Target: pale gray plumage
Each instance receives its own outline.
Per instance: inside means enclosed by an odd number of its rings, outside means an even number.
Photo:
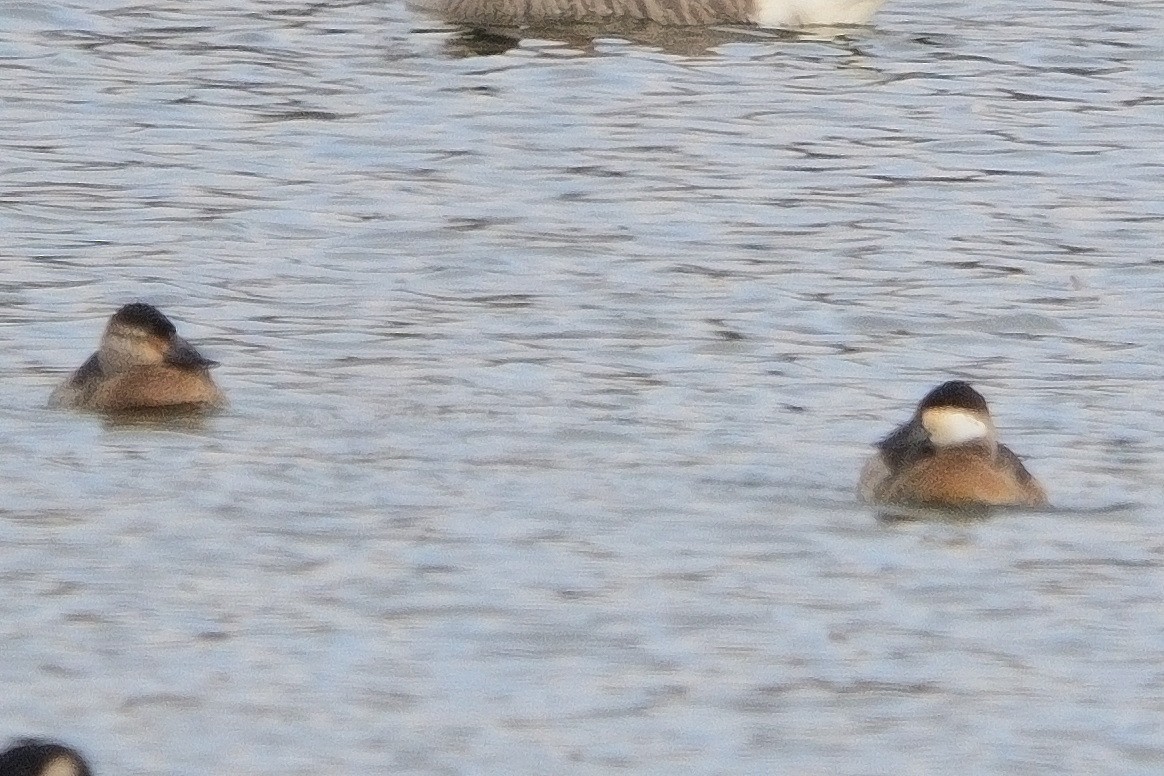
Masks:
[[[775,27],[833,24],[859,24],[867,22],[884,0],[409,0],[414,6],[452,22],[488,26],[501,26],[573,23],[605,23],[623,21],[647,21],[662,25],[681,26],[752,23]]]
[[[752,0],[609,0],[415,0],[414,4],[452,21],[486,25],[501,25],[606,21],[619,19],[652,21],[659,24],[692,26],[716,23],[748,23]]]

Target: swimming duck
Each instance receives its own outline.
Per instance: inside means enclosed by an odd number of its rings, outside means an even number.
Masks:
[[[0,776],[91,776],[91,772],[87,764],[80,754],[66,746],[46,741],[31,739],[26,739],[17,742],[14,746],[0,754]]]
[[[1045,491],[1027,470],[1017,455],[999,441],[986,400],[965,381],[949,381],[930,391],[920,402],[912,418],[878,443],[876,452],[863,468],[859,484],[860,496],[869,503],[948,507],[993,506],[1037,506],[1046,504]]]
[[[645,21],[663,25],[688,26],[719,24],[753,24],[765,27],[789,29],[819,25],[855,25],[867,23],[885,0],[409,0],[415,7],[441,17],[450,22],[465,24],[503,26],[572,23],[606,23],[622,21]]]
[[[60,386],[52,394],[49,405],[109,412],[184,406],[197,407],[214,407],[223,405],[225,398],[209,374],[209,369],[217,363],[202,356],[193,345],[177,335],[174,324],[154,306],[143,303],[131,303],[120,308],[111,318],[103,334],[98,350]]]

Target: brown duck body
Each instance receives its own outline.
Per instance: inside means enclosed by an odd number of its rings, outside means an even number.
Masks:
[[[877,450],[862,470],[858,490],[864,500],[871,503],[945,507],[995,506],[1039,506],[1048,503],[1045,491],[1012,450],[1000,442],[984,398],[964,381],[949,381],[931,391],[919,404],[912,418],[878,443]]]
[[[112,375],[93,375],[77,379],[76,375],[55,391],[49,402],[54,406],[103,412],[114,412],[182,406],[220,407],[225,404],[225,397],[206,370],[193,370],[161,365],[139,367]]]
[[[978,444],[946,449],[936,450],[896,470],[891,469],[880,454],[875,455],[866,465],[862,474],[860,490],[865,500],[872,503],[956,507],[980,505],[991,506],[1039,506],[1048,503],[1044,489],[1030,474],[1012,451],[1000,444],[994,452]]]
[[[53,392],[48,403],[52,406],[108,412],[116,412],[173,407],[212,408],[225,405],[225,398],[208,371],[216,363],[205,358],[190,344],[176,334],[173,324],[152,306],[137,303],[124,306],[110,320],[97,351]]]

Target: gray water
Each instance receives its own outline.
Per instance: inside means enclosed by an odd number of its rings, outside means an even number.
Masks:
[[[391,2],[7,2],[0,12],[0,229],[0,351],[9,397],[0,406],[0,737],[50,735],[84,749],[101,775],[176,774],[1026,774],[1159,773],[1164,765],[1164,422],[1158,385],[1164,372],[1164,3],[1146,0],[891,0],[867,30],[800,36],[725,28],[692,33],[549,31],[518,41],[468,35]],[[1046,484],[1055,509],[975,520],[883,521],[856,501],[853,484],[870,444],[907,416],[926,389],[951,376],[971,379],[991,400],[1002,435]],[[50,389],[89,354],[109,313],[134,298],[157,303],[219,367],[231,408],[205,420],[122,422],[44,408]]]

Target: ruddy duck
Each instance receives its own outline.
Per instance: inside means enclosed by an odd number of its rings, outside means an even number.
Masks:
[[[965,381],[949,381],[932,390],[921,400],[912,418],[878,443],[876,452],[862,470],[859,486],[860,496],[869,503],[948,507],[991,506],[1037,506],[1047,504],[1045,492],[1014,452],[1000,442],[985,399]]]
[[[210,408],[224,405],[224,397],[208,372],[217,362],[204,358],[192,345],[178,335],[172,322],[152,305],[133,302],[122,307],[112,316],[103,334],[98,350],[51,395],[49,404],[54,406],[112,412],[185,406]]]
[[[0,776],[91,776],[91,771],[83,758],[75,751],[65,746],[50,742],[32,739],[27,739],[18,742],[12,747],[0,754]]]

